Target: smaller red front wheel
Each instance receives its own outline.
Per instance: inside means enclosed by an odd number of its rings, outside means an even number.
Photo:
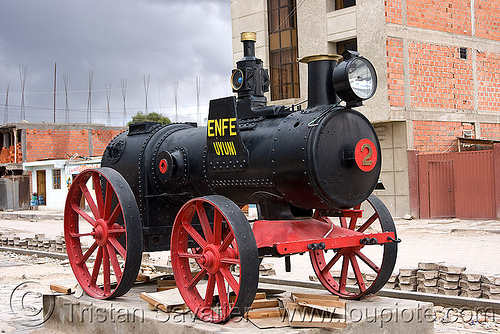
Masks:
[[[257,290],[259,270],[259,260],[257,247],[253,233],[246,218],[238,206],[227,198],[217,195],[213,195],[189,200],[180,210],[174,222],[171,239],[171,250],[172,268],[178,288],[186,304],[197,317],[204,321],[217,323],[222,322],[235,315],[243,315],[251,305]],[[233,270],[237,265],[240,269],[239,275]],[[193,264],[200,269],[199,271],[191,268]]]
[[[319,280],[326,289],[332,293],[346,299],[358,299],[365,295],[379,291],[387,282],[395,266],[397,251],[397,244],[392,242],[374,245],[343,248],[329,251],[321,250],[310,251],[311,264]],[[392,218],[388,210],[379,198],[374,195],[370,195],[367,201],[371,207],[372,215],[362,223],[354,215],[352,218],[340,217],[339,222],[340,227],[362,233],[370,233],[393,232],[396,236],[396,229]],[[323,217],[317,212],[314,218],[325,221],[331,222],[329,217]],[[353,289],[348,289],[346,285],[351,285]],[[355,284],[348,284],[350,279]],[[360,204],[355,209],[360,210]],[[367,279],[370,275],[372,279]]]
[[[120,296],[128,292],[136,280],[140,267],[142,256],[142,231],[139,211],[133,194],[125,179],[116,171],[110,168],[103,167],[98,169],[91,169],[81,172],[74,180],[69,190],[66,202],[64,217],[64,232],[68,258],[76,278],[83,289],[89,296],[101,299],[108,299]]]

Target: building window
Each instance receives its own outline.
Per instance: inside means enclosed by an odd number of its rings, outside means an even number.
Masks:
[[[271,100],[279,100],[300,97],[299,73],[297,60],[298,56],[297,37],[296,0],[268,0],[269,47],[270,57]]]
[[[356,0],[335,0],[335,9],[338,10],[345,8],[351,7],[356,5]]]
[[[337,42],[337,54],[341,55],[345,50],[357,51],[357,39],[349,39],[351,40],[340,41],[342,42]]]
[[[61,189],[61,170],[59,169],[55,169],[57,170],[53,170],[53,189]]]

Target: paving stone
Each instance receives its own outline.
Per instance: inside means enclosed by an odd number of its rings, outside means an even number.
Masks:
[[[460,274],[453,274],[441,272],[439,274],[439,278],[450,282],[458,282],[460,279]]]
[[[480,290],[473,291],[461,289],[460,294],[460,296],[470,298],[481,298],[482,296],[482,291]]]
[[[417,269],[411,268],[410,269],[406,268],[403,268],[399,269],[399,276],[404,276],[406,277],[411,276],[415,276],[417,272]]]
[[[452,274],[460,274],[467,269],[463,266],[449,266],[444,264],[440,264],[442,265],[439,265],[439,271],[442,272]]]
[[[484,283],[480,285],[483,292],[486,292],[492,294],[500,294],[500,286],[491,284]]]
[[[459,283],[457,282],[449,282],[445,280],[439,279],[438,282],[438,287],[449,290],[454,290],[459,288]]]
[[[430,287],[436,287],[438,284],[438,280],[437,278],[431,279],[425,279],[419,278],[417,281],[419,286]]]
[[[399,286],[400,290],[405,291],[416,291],[417,287],[417,284],[401,284],[400,282]]]
[[[481,290],[481,282],[469,282],[464,280],[460,280],[459,282],[459,286],[463,289],[470,291],[474,291]]]
[[[429,293],[433,294],[437,294],[438,292],[438,287],[431,287],[419,286],[417,289],[418,292]]]
[[[434,279],[439,277],[439,271],[437,270],[418,270],[417,272],[417,276],[418,278],[427,279]]]
[[[399,278],[399,283],[402,284],[417,284],[417,277],[415,276],[402,276],[400,277]]]
[[[419,262],[418,265],[418,269],[421,270],[439,270],[439,266],[444,263],[442,262]]]
[[[447,289],[439,288],[438,286],[438,293],[440,294],[452,296],[459,296],[460,292],[460,289]]]

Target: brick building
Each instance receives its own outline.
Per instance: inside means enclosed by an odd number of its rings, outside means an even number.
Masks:
[[[270,69],[271,89],[268,100],[278,104],[298,103],[307,97],[307,66],[295,63],[297,57],[326,53],[340,54],[344,49],[355,49],[374,63],[378,76],[378,89],[376,94],[359,109],[373,122],[382,146],[382,170],[381,177],[386,189],[377,193],[396,217],[413,212],[410,205],[409,152],[430,153],[454,152],[458,150],[457,137],[500,140],[500,1],[472,0],[461,1],[401,0],[261,0],[254,1],[232,0],[233,59],[236,63],[243,55],[239,37],[242,31],[257,31],[256,55],[264,61],[264,66]]]
[[[100,163],[100,157],[107,145],[116,135],[125,130],[125,127],[110,127],[99,124],[64,124],[19,122],[0,126],[0,177],[0,209],[13,208],[27,208],[34,193],[41,198],[40,203],[52,209],[62,209],[68,186],[71,182],[74,172],[86,166],[95,167]],[[93,159],[89,157],[98,157]]]

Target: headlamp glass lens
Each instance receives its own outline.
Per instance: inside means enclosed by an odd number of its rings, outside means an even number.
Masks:
[[[370,98],[373,94],[375,89],[374,75],[372,67],[367,64],[362,58],[356,58],[349,64],[348,73],[348,78],[350,86],[353,91],[358,97],[362,99],[366,99]]]

